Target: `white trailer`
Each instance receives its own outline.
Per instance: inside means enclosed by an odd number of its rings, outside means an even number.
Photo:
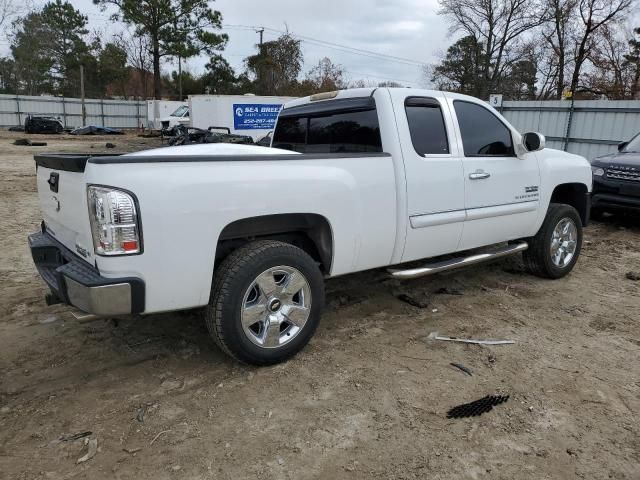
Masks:
[[[147,101],[147,128],[152,129],[161,129],[162,125],[161,123],[163,119],[166,119],[179,108],[186,105],[186,103],[181,101],[151,100]]]
[[[261,96],[246,95],[190,95],[189,100],[189,106],[191,118],[190,126],[198,128],[221,127],[230,129],[230,133],[251,136],[255,140],[262,138],[274,129],[276,120],[283,104],[294,99],[295,97]]]

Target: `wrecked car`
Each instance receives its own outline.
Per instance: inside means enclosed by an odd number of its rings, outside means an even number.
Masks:
[[[30,134],[47,134],[52,133],[57,134],[64,131],[64,127],[59,118],[52,116],[31,114],[26,117],[24,125],[24,132]]]

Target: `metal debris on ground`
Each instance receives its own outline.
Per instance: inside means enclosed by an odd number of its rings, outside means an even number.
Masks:
[[[32,141],[29,139],[16,139],[13,143],[13,145],[20,146],[47,146],[47,142],[36,142]]]
[[[640,281],[640,272],[631,271],[626,274],[626,278],[633,281]]]
[[[465,373],[469,376],[473,376],[472,374],[472,370],[471,370],[463,365],[458,363],[450,363],[450,365],[460,370]]]
[[[164,434],[171,432],[170,428],[169,430],[165,430],[160,432],[151,440],[150,445],[153,445],[158,438]]]
[[[136,420],[141,423],[144,422],[144,418],[147,408],[145,404],[138,409],[136,416]]]
[[[217,132],[213,130],[220,130],[222,127],[210,127],[206,130],[194,127],[187,127],[183,125],[178,125],[167,131],[163,132],[163,136],[167,137],[170,146],[176,146],[193,144],[228,143],[239,144],[254,144],[252,136],[233,134],[231,133],[229,128],[224,127],[225,132]]]
[[[424,300],[416,298],[414,296],[404,293],[397,295],[398,299],[412,306],[423,309],[428,308],[429,304],[428,300]]]
[[[72,135],[122,135],[125,133],[120,130],[112,128],[100,126],[92,125],[89,125],[77,128],[68,133]]]
[[[78,464],[83,463],[89,460],[95,456],[97,452],[97,446],[98,442],[95,438],[93,439],[89,439],[86,443],[87,447],[88,446],[86,454],[78,459],[76,463]]]
[[[433,332],[426,338],[433,339],[443,341],[447,341],[463,343],[483,345],[496,345],[515,344],[515,341],[509,340],[485,340],[469,339],[465,339],[454,337],[440,336],[437,332]]]
[[[457,406],[447,412],[447,418],[463,418],[479,416],[492,410],[494,406],[504,403],[509,399],[509,395],[489,395],[481,399],[465,404]]]
[[[67,436],[60,436],[59,441],[63,442],[67,442],[76,440],[90,436],[93,433],[90,431],[85,431],[87,432],[83,432]]]

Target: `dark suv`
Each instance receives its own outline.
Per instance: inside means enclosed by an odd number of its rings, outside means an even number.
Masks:
[[[635,210],[640,212],[640,133],[627,142],[621,143],[618,147],[618,153],[610,154],[596,158],[591,162],[593,177],[592,215],[596,217],[604,211],[625,210]]]

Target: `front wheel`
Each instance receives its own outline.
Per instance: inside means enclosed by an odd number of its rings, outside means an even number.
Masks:
[[[576,209],[571,206],[563,204],[551,204],[543,224],[537,235],[529,240],[529,249],[523,253],[525,265],[531,273],[544,278],[557,279],[563,277],[572,271],[579,257],[582,245],[583,235],[581,219]]]
[[[241,362],[256,365],[267,365],[281,362],[293,356],[307,344],[318,326],[324,301],[324,282],[322,274],[314,260],[304,251],[292,245],[276,241],[254,241],[231,253],[221,264],[214,276],[211,300],[206,310],[206,322],[210,333],[220,348]]]

